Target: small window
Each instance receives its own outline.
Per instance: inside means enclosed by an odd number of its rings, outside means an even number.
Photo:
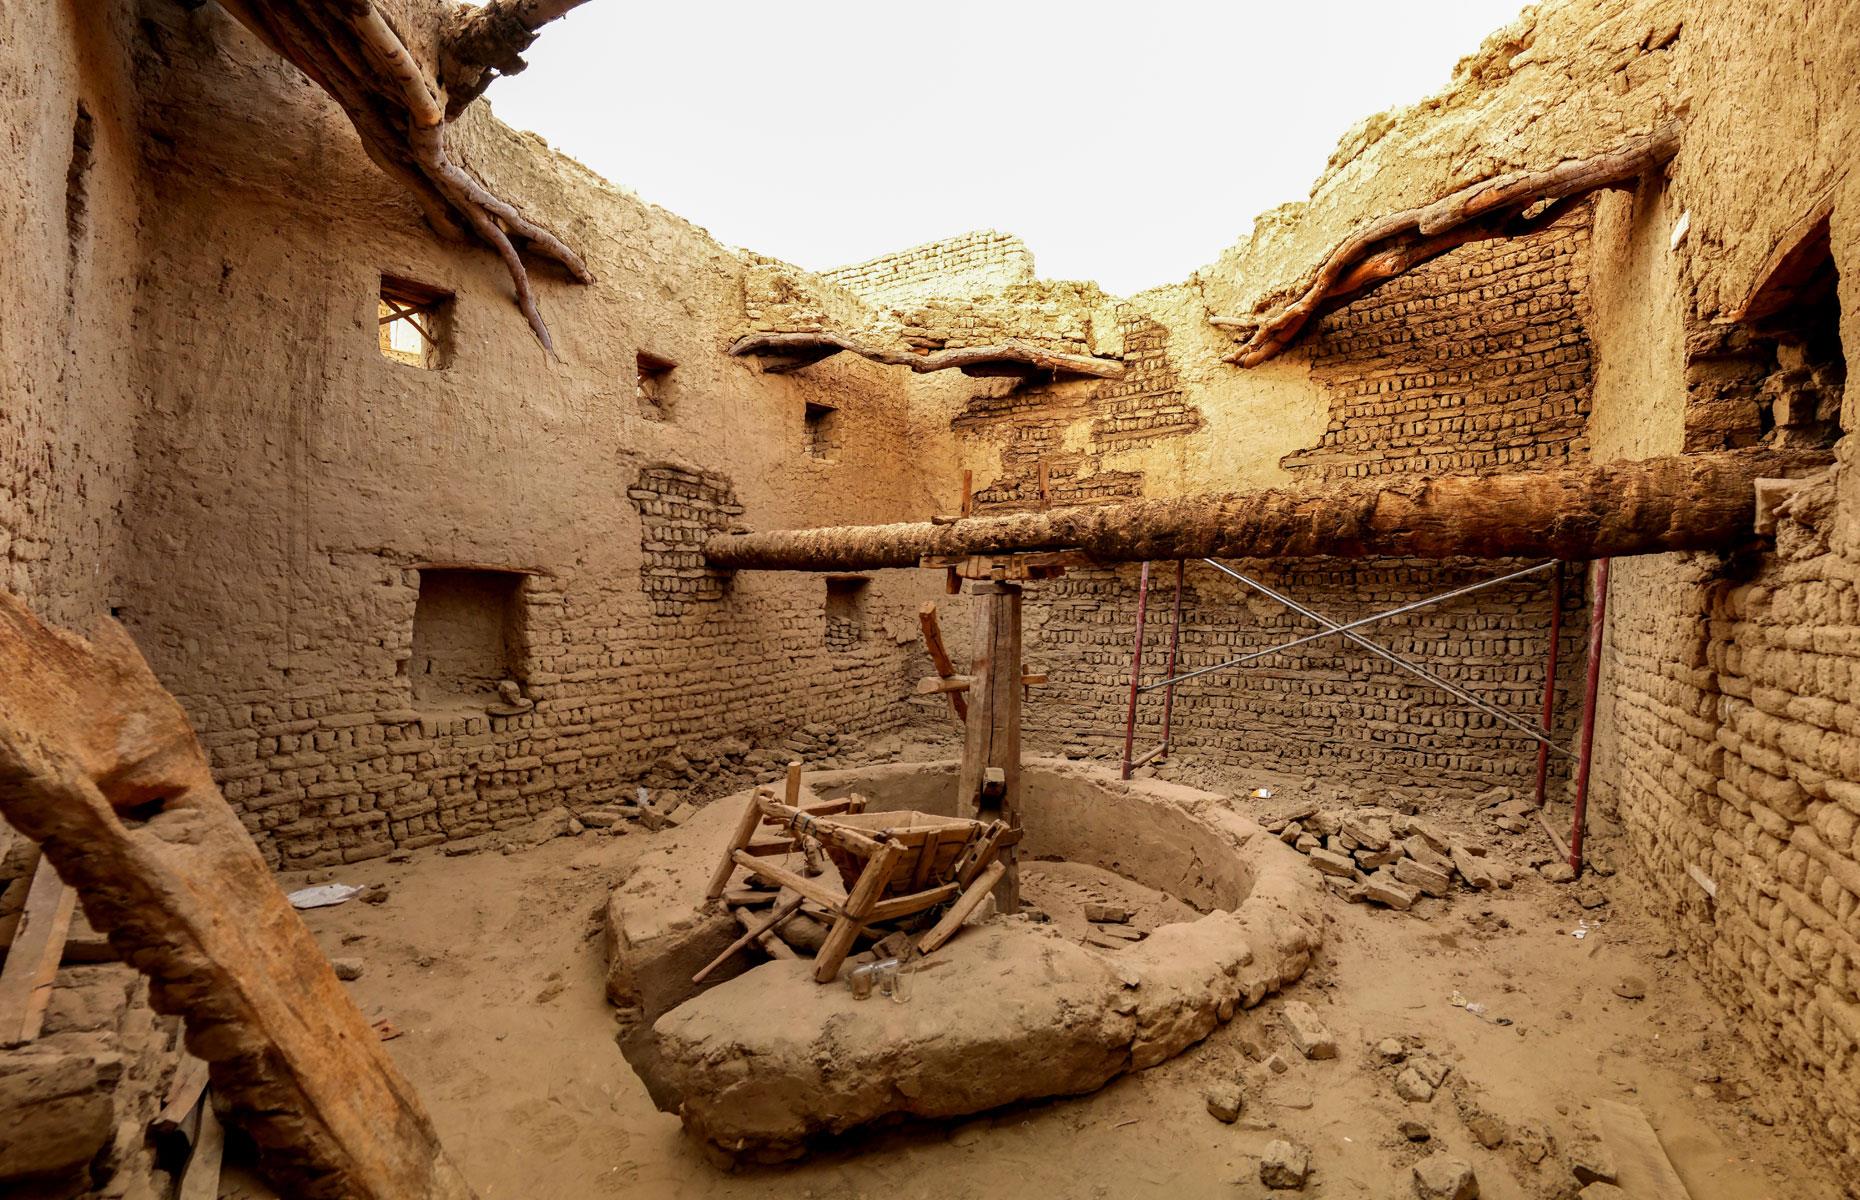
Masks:
[[[855,648],[862,638],[864,622],[864,600],[868,579],[861,576],[829,576],[826,581],[825,624],[825,644],[830,651],[843,652]]]
[[[422,568],[419,573],[419,592],[415,608],[410,669],[415,700],[432,707],[481,706],[508,701],[512,693],[520,697],[521,628],[519,600],[522,574],[478,568]]]
[[[837,457],[839,446],[839,411],[832,406],[810,402],[805,405],[804,422],[805,444],[809,455],[818,459],[829,460]]]
[[[452,295],[408,280],[383,275],[378,304],[379,350],[385,358],[404,364],[430,370],[442,369],[448,365],[450,322]]]
[[[664,420],[669,417],[673,402],[672,389],[672,373],[676,364],[668,360],[641,350],[637,356],[637,394],[642,413],[650,419]]]

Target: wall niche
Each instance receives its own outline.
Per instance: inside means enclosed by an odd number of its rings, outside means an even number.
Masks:
[[[522,573],[485,568],[425,567],[419,568],[419,592],[415,610],[410,669],[414,700],[428,708],[481,708],[509,702],[511,692],[520,697],[523,645],[520,598]]]

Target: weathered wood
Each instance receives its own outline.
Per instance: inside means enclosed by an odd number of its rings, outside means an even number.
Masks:
[[[903,848],[886,843],[868,860],[817,955],[814,976],[817,983],[827,983],[834,979],[864,924],[872,919],[872,911],[889,879]]]
[[[1381,216],[1361,226],[1325,259],[1307,286],[1292,301],[1257,321],[1225,316],[1210,318],[1218,328],[1251,328],[1251,336],[1226,361],[1249,368],[1268,360],[1287,348],[1332,297],[1356,293],[1473,239],[1518,235],[1537,226],[1530,221],[1514,224],[1537,206],[1633,182],[1668,161],[1678,149],[1680,130],[1674,122],[1607,152],[1562,162],[1546,170],[1510,173],[1472,184],[1423,206]]]
[[[750,334],[738,339],[728,350],[732,356],[773,356],[784,359],[826,351],[847,351],[881,364],[905,366],[920,374],[955,368],[968,371],[1007,362],[1060,374],[1120,380],[1126,371],[1123,363],[1118,360],[1054,352],[1016,338],[985,346],[957,347],[923,353],[882,345],[830,331]]]
[[[176,1200],[218,1200],[224,1144],[224,1131],[210,1098],[203,1096],[200,1102],[197,1134],[176,1194]]]
[[[999,884],[1009,868],[1005,862],[996,859],[983,871],[933,927],[919,938],[917,945],[918,953],[927,955],[939,948],[951,938],[991,891]]]
[[[828,571],[909,567],[930,555],[985,555],[1075,546],[1102,563],[1188,558],[1359,557],[1553,557],[1576,561],[1683,550],[1727,550],[1751,543],[1755,515],[1754,480],[1818,470],[1832,460],[1825,451],[1759,448],[1485,476],[1383,477],[1309,488],[1184,496],[970,519],[947,527],[924,523],[839,527],[718,536],[704,547],[708,563],[716,568]]]
[[[965,728],[965,739],[958,784],[958,812],[985,821],[1000,820],[1010,829],[1019,827],[1020,756],[1020,654],[1022,589],[1017,584],[997,581],[974,584],[974,659],[971,665],[971,714]],[[1003,913],[1018,912],[1018,873],[1011,853],[1005,860],[1009,866],[996,892]],[[998,783],[990,784],[989,771],[999,772]]]
[[[17,1046],[37,1039],[64,948],[75,904],[75,893],[62,882],[50,859],[41,856],[31,882],[21,920],[0,975],[0,1047]]]
[[[691,983],[696,984],[702,983],[714,970],[750,944],[768,934],[790,917],[801,907],[804,897],[797,896],[791,900],[778,906],[772,914],[746,931],[696,973],[692,976]]]
[[[844,901],[844,894],[790,870],[773,864],[760,861],[743,851],[734,851],[735,862],[778,885],[790,888],[807,899],[831,908],[838,908]]]
[[[938,674],[944,681],[956,678],[955,668],[942,637],[937,607],[934,602],[926,602],[920,609],[920,623],[927,651]],[[967,720],[967,705],[963,697],[951,691],[948,696],[952,713],[959,724]],[[966,492],[966,475],[965,471],[965,496]]]
[[[759,948],[772,958],[793,960],[798,957],[794,950],[771,931],[759,933],[754,939]],[[746,908],[735,908],[733,914],[741,927],[747,930],[755,929],[758,918]]]
[[[440,1147],[430,1118],[281,891],[243,824],[219,792],[183,711],[157,681],[121,626],[106,620],[89,641],[42,625],[17,598],[0,592],[0,814],[38,844],[77,895],[93,927],[108,934],[123,958],[151,978],[150,1000],[159,1011],[183,1016],[188,1049],[209,1062],[214,1088],[259,1147],[261,1165],[281,1193],[310,1200],[454,1200],[473,1194]]]
[[[868,924],[880,923],[889,921],[934,907],[959,895],[960,887],[953,881],[904,895],[878,900],[863,919]]]
[[[736,863],[733,857],[734,851],[748,848],[751,840],[762,819],[762,814],[756,796],[752,791],[729,842],[725,853],[714,872],[707,889],[706,900],[714,900],[722,896],[736,868]]]

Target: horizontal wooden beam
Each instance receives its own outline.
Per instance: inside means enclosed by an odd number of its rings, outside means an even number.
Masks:
[[[1193,495],[965,519],[945,526],[926,522],[721,535],[707,542],[704,555],[712,568],[827,571],[913,567],[929,556],[987,555],[1074,547],[1103,563],[1191,558],[1356,557],[1554,557],[1572,561],[1686,550],[1728,550],[1754,540],[1754,480],[1814,472],[1832,461],[1827,451],[1760,448],[1488,475],[1386,476],[1309,488]]]

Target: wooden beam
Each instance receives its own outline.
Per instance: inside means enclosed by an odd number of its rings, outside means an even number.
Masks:
[[[203,1096],[200,1102],[198,1134],[176,1193],[176,1200],[218,1200],[224,1145],[224,1132],[209,1096]]]
[[[926,602],[920,609],[920,624],[927,651],[940,678],[946,680],[957,678],[954,665],[941,634],[937,605],[933,602]],[[965,722],[967,717],[967,704],[961,695],[952,691],[947,693],[952,714],[959,724]]]
[[[957,347],[922,353],[872,342],[831,331],[804,332],[754,333],[739,338],[729,349],[731,356],[774,356],[785,359],[827,348],[846,351],[885,365],[906,366],[914,372],[927,373],[949,369],[968,369],[1012,362],[1060,374],[1120,380],[1126,372],[1122,361],[1086,355],[1055,352],[1013,337],[987,346]]]
[[[40,623],[17,598],[0,591],[0,815],[38,844],[64,880],[77,890],[89,918],[151,982],[150,997],[158,1011],[183,1017],[188,1049],[208,1062],[214,1089],[259,1148],[261,1167],[279,1192],[312,1200],[461,1200],[474,1194],[441,1149],[430,1118],[286,897],[241,820],[221,795],[184,712],[156,679],[121,625],[105,620],[88,641]]]
[[[61,958],[75,905],[75,892],[62,882],[51,859],[41,856],[31,882],[21,920],[0,975],[0,1047],[15,1047],[34,1040],[38,1037]]]
[[[971,666],[971,714],[966,726],[957,797],[958,814],[986,821],[1000,820],[1010,829],[1019,828],[1020,769],[1021,637],[1022,588],[1018,584],[998,580],[974,584],[974,656]],[[1002,913],[1018,912],[1018,874],[1012,854],[1005,858],[1008,867],[996,891]]]
[[[704,546],[712,568],[824,571],[911,567],[936,556],[1000,555],[1073,546],[1101,563],[1192,558],[1356,557],[1480,558],[1553,557],[1576,561],[1685,550],[1729,550],[1754,544],[1754,480],[1810,473],[1833,461],[1827,451],[1758,448],[1486,475],[1376,477],[1315,487],[1184,496],[977,518],[942,527],[927,522],[719,535]]]
[[[955,934],[993,888],[998,885],[1008,869],[1005,862],[997,860],[992,862],[931,929],[919,938],[917,948],[920,954],[929,954],[942,946]]]

